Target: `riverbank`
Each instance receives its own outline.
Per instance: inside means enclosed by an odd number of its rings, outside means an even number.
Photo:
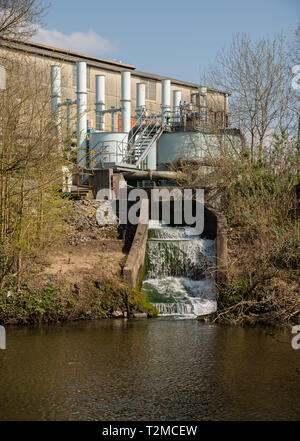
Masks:
[[[211,322],[226,325],[238,325],[247,326],[264,325],[276,327],[291,327],[300,323],[300,288],[299,265],[299,233],[296,222],[293,229],[287,231],[281,230],[281,235],[274,233],[266,228],[264,234],[254,229],[251,236],[248,226],[229,227],[227,235],[228,241],[228,266],[227,277],[218,285],[218,312],[209,318]]]
[[[130,288],[124,281],[122,277],[122,270],[126,260],[128,248],[127,239],[120,232],[117,226],[100,227],[96,220],[96,212],[99,202],[91,201],[69,202],[69,209],[65,224],[65,232],[64,239],[61,244],[43,251],[32,259],[27,259],[27,271],[25,271],[19,288],[14,285],[2,288],[0,295],[0,324],[29,325],[89,319],[142,316],[151,317],[156,314],[156,310],[149,302],[145,294],[136,289]]]

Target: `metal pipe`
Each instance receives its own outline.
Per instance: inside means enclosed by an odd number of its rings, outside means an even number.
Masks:
[[[170,119],[171,101],[171,93],[170,95],[171,89],[171,82],[169,79],[166,79],[162,80],[162,119],[164,124],[169,124]]]
[[[205,122],[207,121],[207,87],[203,86],[200,86],[199,89],[199,96],[200,110],[200,115]],[[202,99],[202,104],[201,101],[201,97]]]
[[[127,133],[129,133],[131,126],[131,72],[125,71],[124,70],[121,74],[121,82],[122,96],[121,100],[122,116],[122,132]]]
[[[103,75],[96,75],[96,130],[99,131],[105,131],[105,125],[104,114],[99,112],[106,110],[105,109],[105,76]]]
[[[61,124],[61,114],[60,110],[61,98],[61,67],[59,66],[51,66],[51,106],[52,118],[58,129]]]
[[[87,146],[87,67],[86,62],[80,62],[82,61],[76,63],[77,69],[77,133],[77,163],[83,166],[87,165],[86,164]]]
[[[175,125],[179,125],[180,123],[180,104],[182,96],[180,90],[174,90],[173,93],[173,124]]]
[[[69,141],[71,137],[71,108],[72,102],[71,100],[67,100],[66,104],[67,110],[67,135]]]
[[[114,132],[115,132],[115,117],[114,119],[115,112],[113,112],[115,111],[111,112],[111,131]]]
[[[137,99],[137,105],[136,112],[138,119],[144,112],[145,114],[146,105],[145,101],[146,93],[146,85],[143,83],[137,83],[136,87]]]
[[[180,178],[181,174],[176,172],[168,171],[153,171],[149,170],[151,171],[146,171],[128,172],[124,174],[124,178],[127,180],[131,181],[138,180],[151,180],[149,181],[165,179],[168,180],[175,180]]]

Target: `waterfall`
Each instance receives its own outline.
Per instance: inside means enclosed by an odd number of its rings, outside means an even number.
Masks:
[[[215,278],[216,256],[216,241],[202,237],[193,227],[173,227],[151,221],[149,227],[149,232],[146,255],[147,274],[143,284],[143,289],[147,294],[149,299],[159,311],[159,315],[171,315],[193,318],[213,312],[217,310]]]

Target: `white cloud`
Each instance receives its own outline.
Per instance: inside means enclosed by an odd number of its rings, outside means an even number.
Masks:
[[[109,55],[116,51],[117,47],[113,41],[102,37],[93,30],[92,29],[85,33],[81,32],[74,32],[70,34],[65,34],[56,30],[48,30],[41,27],[38,27],[37,33],[32,37],[32,41],[62,49],[69,50],[93,56]]]

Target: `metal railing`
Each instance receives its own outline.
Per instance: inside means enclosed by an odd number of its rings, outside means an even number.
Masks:
[[[132,164],[143,161],[140,158],[146,150],[149,150],[153,143],[164,126],[160,114],[152,114],[147,116],[144,111],[138,120],[136,125],[137,129],[133,131],[131,138],[128,141],[128,148],[122,160],[123,164],[124,163]]]

